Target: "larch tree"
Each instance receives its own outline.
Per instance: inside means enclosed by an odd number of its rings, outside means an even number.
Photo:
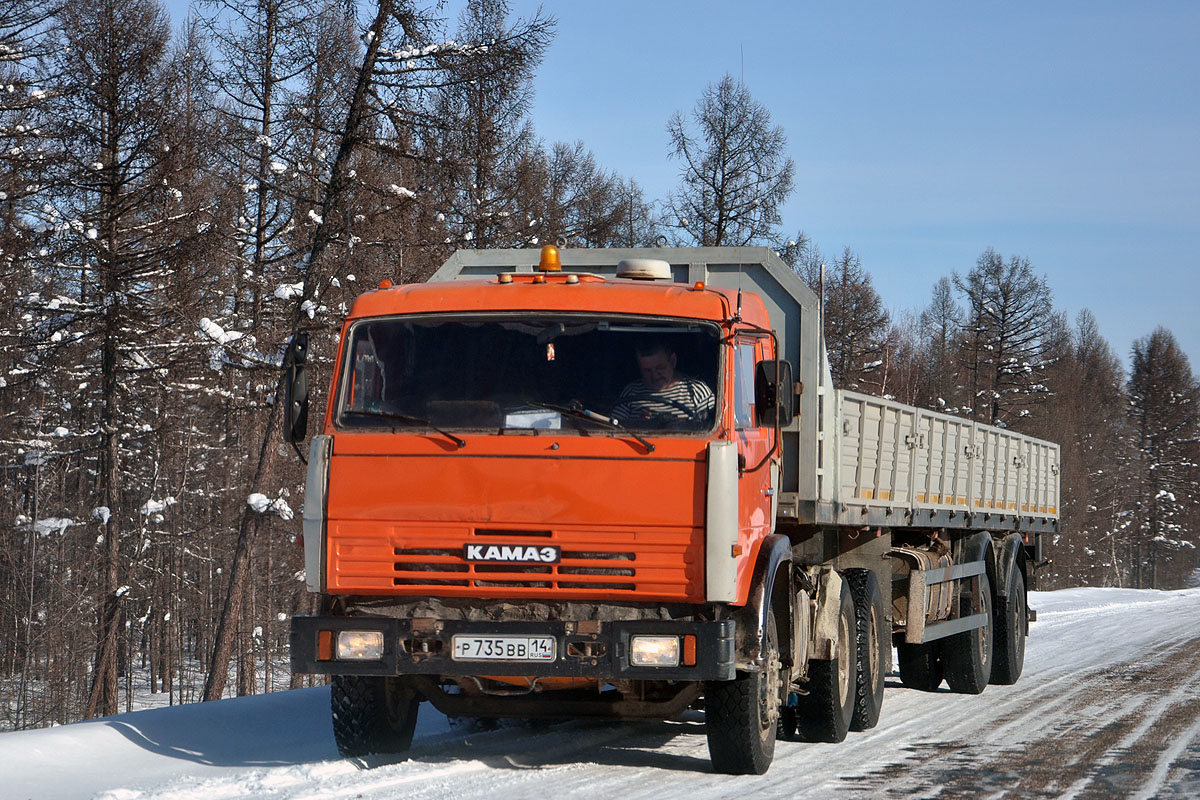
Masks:
[[[969,388],[972,417],[992,424],[1009,425],[1028,415],[1046,389],[1044,381],[1045,363],[1042,357],[1043,340],[1049,330],[1053,310],[1050,290],[1044,278],[1036,276],[1028,259],[1014,255],[1007,261],[994,249],[988,248],[978,259],[975,267],[965,276],[955,274],[954,285],[966,296],[967,316],[962,357],[965,374],[964,384]]]
[[[847,247],[827,268],[825,274],[825,296],[823,302],[825,345],[833,381],[837,387],[857,390],[878,389],[882,378],[881,368],[885,365],[884,350],[889,334],[890,317],[872,283],[870,274],[862,267],[860,258]],[[799,254],[801,259],[798,274],[819,294],[821,263],[814,263],[815,259]]]
[[[919,397],[921,402],[934,409],[953,412],[961,399],[958,370],[958,350],[963,330],[963,311],[954,298],[952,282],[944,276],[934,286],[929,304],[921,312],[918,319],[919,357],[921,371]]]
[[[630,224],[635,193],[639,191],[635,184],[631,186],[615,174],[599,168],[592,153],[580,142],[570,145],[561,142],[554,144],[548,153],[539,149],[532,152],[520,169],[525,173],[522,182],[528,188],[523,194],[532,195],[521,202],[535,221],[529,228],[543,243],[564,242],[569,246],[600,247],[621,245],[631,229],[637,239],[639,228],[646,224],[644,208],[636,212],[639,216]]]
[[[707,86],[689,118],[677,111],[667,123],[670,142],[669,156],[680,161],[679,186],[667,201],[668,214],[682,241],[702,246],[737,246],[775,242],[781,221],[780,208],[793,191],[795,164],[786,154],[787,140],[782,126],[772,125],[770,113],[741,82],[726,74],[718,83]]]
[[[519,208],[519,198],[528,192],[522,185],[527,167],[539,148],[528,113],[533,95],[532,77],[553,34],[555,22],[539,13],[528,20],[509,21],[505,0],[471,0],[459,18],[454,47],[445,49],[439,58],[442,75],[428,102],[428,110],[413,129],[424,152],[426,163],[440,168],[432,182],[440,220],[448,230],[447,244],[470,247],[511,247],[532,244],[536,235],[530,229],[538,223],[531,213]]]
[[[1188,527],[1200,498],[1196,483],[1197,444],[1200,440],[1200,391],[1188,360],[1171,332],[1161,327],[1134,343],[1131,356],[1131,370],[1127,388],[1132,442],[1135,452],[1133,477],[1140,494],[1137,510],[1134,567],[1136,585],[1153,588],[1178,587],[1196,563],[1197,534]]]
[[[77,366],[59,361],[67,370],[93,373],[81,395],[91,429],[81,446],[98,456],[94,483],[84,494],[93,499],[101,533],[98,576],[94,590],[99,604],[97,645],[85,717],[117,712],[118,649],[122,644],[122,600],[131,590],[127,568],[141,542],[130,541],[137,492],[126,483],[137,472],[139,455],[147,433],[140,418],[150,388],[162,375],[155,333],[179,317],[171,298],[182,298],[182,277],[171,264],[179,242],[174,210],[175,176],[165,158],[173,109],[167,70],[168,25],[163,8],[151,0],[82,0],[62,6],[57,15],[57,40],[45,58],[47,73],[55,77],[44,112],[54,150],[43,223],[55,230],[55,274],[71,283],[58,282],[54,319],[62,351],[79,360]]]

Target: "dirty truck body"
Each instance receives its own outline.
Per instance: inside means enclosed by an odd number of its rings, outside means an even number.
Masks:
[[[344,755],[404,751],[423,700],[452,716],[665,718],[703,707],[712,763],[723,773],[762,773],[770,765],[776,737],[833,742],[876,723],[895,644],[901,680],[910,687],[974,693],[1019,677],[1029,617],[1024,597],[1044,532],[1058,530],[1058,446],[952,416],[839,389],[829,381],[817,295],[766,248],[652,249],[459,251],[425,284],[382,288],[359,297],[344,324],[323,431],[311,443],[303,536],[308,589],[322,595],[321,614],[292,619],[292,664],[295,671],[331,675],[334,731]],[[668,370],[675,398],[648,410],[629,400],[648,384],[642,368]],[[289,405],[294,415],[303,404],[302,374]]]

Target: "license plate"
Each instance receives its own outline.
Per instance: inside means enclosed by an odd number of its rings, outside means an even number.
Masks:
[[[452,639],[452,658],[456,660],[477,661],[520,661],[551,662],[555,660],[555,638],[551,636],[497,636],[455,635]]]

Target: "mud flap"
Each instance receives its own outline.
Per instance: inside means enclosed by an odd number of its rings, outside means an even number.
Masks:
[[[836,651],[838,636],[841,593],[843,579],[837,571],[832,569],[823,569],[818,584],[818,605],[814,627],[814,646],[809,658],[821,660],[829,660],[833,658]]]

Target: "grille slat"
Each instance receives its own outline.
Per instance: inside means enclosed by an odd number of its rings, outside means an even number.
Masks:
[[[631,591],[636,589],[637,570],[631,565],[637,560],[637,554],[630,551],[564,550],[558,564],[528,564],[463,562],[461,548],[427,547],[396,547],[393,581],[396,586],[413,586],[426,583],[432,586],[472,586],[495,588],[530,588],[549,589],[556,585],[561,588]],[[525,531],[476,531],[477,535],[529,536],[543,538],[552,532]],[[656,580],[655,583],[673,583],[686,584],[686,580]],[[613,578],[628,578],[625,582]]]

